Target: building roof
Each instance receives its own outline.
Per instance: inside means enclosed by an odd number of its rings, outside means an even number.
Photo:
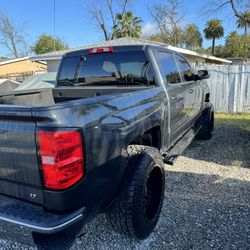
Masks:
[[[238,57],[231,57],[226,59],[232,61],[233,64],[238,64],[241,63],[239,64],[244,63],[249,64],[250,62],[250,58]]]
[[[21,58],[9,59],[1,61],[0,64],[0,65],[4,65],[7,64],[21,61],[26,60],[30,59],[28,58],[30,57],[23,57]]]
[[[128,38],[118,38],[120,39],[116,39],[108,41],[100,42],[93,44],[89,44],[78,48],[52,52],[32,57],[31,56],[30,60],[38,61],[36,60],[43,61],[56,60],[60,60],[63,55],[68,52],[76,50],[80,50],[98,47],[114,46],[131,45],[154,45],[163,46],[170,50],[178,52],[182,54],[187,55],[194,57],[201,58],[205,59],[209,61],[228,64],[233,63],[229,60],[228,60],[216,57],[198,53],[191,50],[181,48],[165,44],[166,43],[155,42],[147,40],[142,39]]]
[[[30,60],[30,57],[28,56],[26,57],[24,57],[12,59],[8,59],[0,60],[0,66],[3,65],[4,65],[17,62],[26,60]],[[34,60],[36,61],[40,62],[38,63],[46,64],[45,62],[41,62],[41,60]]]

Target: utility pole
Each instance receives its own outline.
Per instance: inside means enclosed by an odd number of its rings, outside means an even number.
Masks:
[[[54,51],[56,51],[56,2],[55,1],[57,0],[54,0],[54,43],[53,41],[54,45]]]

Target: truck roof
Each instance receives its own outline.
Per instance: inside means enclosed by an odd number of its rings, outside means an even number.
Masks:
[[[88,51],[92,49],[105,48],[112,48],[114,52],[125,51],[134,51],[147,50],[145,49],[149,47],[154,48],[160,48],[166,51],[168,51],[172,53],[180,54],[180,53],[173,51],[163,46],[158,45],[154,44],[147,44],[143,45],[124,45],[106,46],[101,46],[103,47],[98,46],[90,48],[83,49],[71,51],[67,53],[65,53],[63,57],[72,56],[76,56],[84,54]]]
[[[75,50],[64,54],[64,56],[75,56],[80,55],[84,53],[86,53],[86,51],[88,51],[92,49],[103,48],[112,48],[114,52],[123,51],[132,51],[145,50],[145,47],[150,46],[152,45],[117,45],[115,46],[107,46],[101,47],[99,46],[91,48],[85,49]]]

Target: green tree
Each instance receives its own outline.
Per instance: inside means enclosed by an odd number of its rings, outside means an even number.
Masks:
[[[246,12],[242,13],[242,17],[244,18],[238,18],[237,22],[235,23],[237,23],[237,27],[239,28],[243,28],[244,29],[244,33],[245,35],[247,34],[247,30],[250,26],[250,12],[248,11],[244,11]]]
[[[246,58],[244,59],[250,58],[250,35],[247,34],[245,35],[246,34],[242,35],[242,37],[241,41],[242,45],[241,44],[243,53],[242,57]]]
[[[183,34],[186,47],[186,48],[194,50],[198,48],[202,47],[202,43],[203,41],[202,36],[199,30],[198,26],[197,26],[194,24],[188,24],[184,29],[184,30]]]
[[[215,56],[218,57],[223,58],[230,57],[230,55],[229,55],[225,45],[218,45],[220,46],[216,46],[216,47],[215,51],[216,49]]]
[[[202,47],[200,48],[199,48],[195,50],[197,53],[204,54],[210,54],[211,52],[211,51]]]
[[[242,34],[244,35],[239,35],[236,31],[232,31],[226,38],[225,46],[224,52],[225,50],[225,57],[242,57],[246,58],[250,56],[249,54],[250,52],[250,35],[248,35]]]
[[[224,29],[221,23],[221,20],[217,19],[210,19],[206,24],[206,29],[205,27],[204,32],[206,39],[211,40],[212,38],[212,53],[214,56],[215,48],[215,39],[217,39],[223,37],[224,33]]]
[[[233,31],[227,36],[225,44],[225,49],[228,57],[236,57],[240,56],[241,44],[241,36],[235,31]]]
[[[129,37],[133,37],[137,38],[141,36],[142,30],[142,25],[141,27],[142,19],[138,17],[135,17],[132,12],[125,12],[124,15],[120,14],[118,14],[116,15],[117,23],[114,27],[114,38]]]
[[[157,33],[155,34],[150,35],[152,36],[147,37],[147,39],[153,42],[159,42],[164,43],[164,37],[162,37],[161,33]]]
[[[63,50],[68,48],[69,47],[65,44],[59,39],[55,39],[51,36],[50,35],[42,34],[38,39],[35,44],[33,48],[33,50],[37,55],[46,53],[50,52]]]

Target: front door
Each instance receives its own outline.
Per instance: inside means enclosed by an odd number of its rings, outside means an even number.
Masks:
[[[184,105],[185,112],[188,120],[192,120],[193,116],[194,118],[196,114],[198,114],[201,108],[202,98],[202,89],[200,85],[200,82],[195,81],[194,74],[193,70],[192,69],[188,63],[185,58],[180,55],[176,54],[175,56],[180,72],[183,84],[186,86],[187,94],[188,92],[188,97],[185,104]]]
[[[187,98],[187,91],[185,86],[181,82],[181,78],[173,53],[169,52],[162,51],[158,51],[157,55],[161,72],[167,92],[169,101],[169,106],[170,112],[167,109],[166,112],[167,113],[166,117],[171,120],[165,122],[165,132],[170,128],[168,135],[166,135],[170,138],[164,138],[170,145],[183,131],[183,124],[185,124],[187,117],[184,108],[184,104]],[[170,114],[170,117],[167,115]]]

